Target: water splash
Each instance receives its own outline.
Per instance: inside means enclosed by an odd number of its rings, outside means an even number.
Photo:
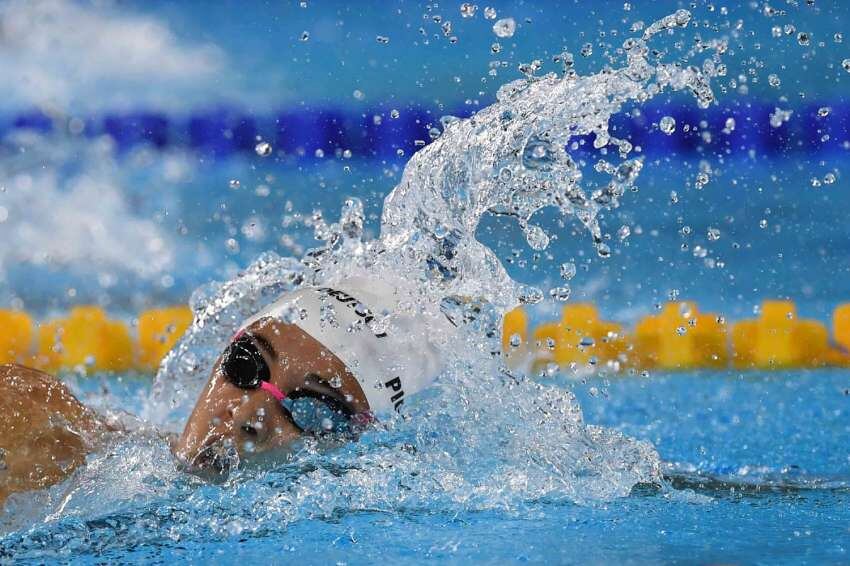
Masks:
[[[716,74],[725,42],[700,43],[693,53],[710,53],[700,67],[680,63],[650,63],[647,41],[662,31],[688,25],[691,15],[683,9],[649,26],[641,38],[627,39],[622,46],[627,62],[626,66],[580,77],[566,64],[564,76],[551,75],[516,80],[498,89],[497,102],[465,120],[444,120],[445,130],[438,139],[412,157],[399,184],[384,202],[381,239],[387,249],[404,250],[403,257],[420,257],[417,271],[439,272],[444,294],[466,294],[480,297],[504,311],[530,296],[541,297],[511,280],[492,251],[475,240],[476,227],[486,213],[514,216],[525,232],[529,245],[536,250],[546,249],[550,239],[540,227],[531,223],[532,216],[544,207],[557,207],[564,216],[575,216],[588,230],[601,257],[611,254],[598,219],[601,210],[617,208],[623,195],[632,188],[644,164],[641,158],[630,157],[635,149],[628,140],[618,138],[609,133],[609,119],[629,101],[643,103],[667,89],[691,91],[700,107],[706,108],[714,99],[708,80]],[[591,185],[585,181],[581,165],[569,153],[583,136],[592,136],[594,149],[613,148],[620,160],[600,159],[592,167],[609,181]]]
[[[45,137],[25,130],[8,135],[0,144],[0,236],[4,244],[0,250],[0,296],[15,295],[14,285],[7,283],[7,278],[16,272],[32,281],[27,286],[48,289],[45,294],[57,291],[51,285],[52,275],[45,275],[58,267],[72,273],[77,269],[89,268],[93,271],[74,279],[94,279],[92,272],[97,274],[96,287],[113,288],[123,279],[150,281],[157,279],[174,265],[176,245],[171,236],[153,220],[142,218],[127,195],[125,175],[115,157],[114,143],[106,136],[90,139],[74,137],[61,133]],[[80,296],[78,300],[93,299]]]
[[[360,440],[327,454],[307,442],[290,463],[268,472],[245,470],[224,486],[185,491],[185,479],[154,494],[169,510],[156,520],[174,537],[221,536],[277,529],[303,517],[331,518],[355,510],[463,511],[498,508],[516,511],[541,500],[594,501],[627,495],[636,484],[663,484],[659,456],[652,446],[607,429],[586,425],[572,392],[506,371],[498,356],[501,315],[517,303],[542,301],[542,291],[513,282],[493,252],[475,239],[476,228],[486,213],[516,217],[533,249],[545,249],[550,238],[531,218],[541,208],[553,207],[586,225],[600,256],[611,254],[598,219],[600,211],[616,208],[625,192],[632,188],[644,164],[630,143],[609,133],[609,119],[629,102],[643,103],[666,89],[691,91],[702,108],[714,100],[709,84],[724,49],[723,42],[701,42],[675,64],[651,61],[647,42],[659,33],[688,25],[691,15],[682,10],[648,26],[642,37],[623,42],[624,66],[587,76],[576,75],[566,54],[564,76],[527,77],[501,87],[497,102],[468,119],[446,118],[441,136],[410,159],[400,183],[385,200],[379,239],[363,239],[363,203],[348,199],[339,221],[328,225],[319,215],[312,223],[323,245],[297,259],[265,254],[232,281],[200,288],[191,299],[195,322],[161,367],[143,417],[163,428],[177,430],[205,382],[213,362],[240,323],[282,293],[302,285],[336,282],[361,269],[380,274],[399,274],[418,287],[421,303],[440,304],[446,314],[462,323],[459,339],[445,347],[446,370],[437,384],[410,405],[410,419],[387,419]],[[134,485],[173,481],[175,470],[161,441],[153,451],[158,467],[142,466],[121,476]],[[587,135],[597,150],[613,147],[617,161],[607,155],[591,166],[608,180],[598,185],[585,182],[582,162],[569,155]],[[710,56],[698,67],[683,62],[703,52]],[[119,515],[122,506],[115,502],[105,512]],[[83,482],[97,471],[86,470],[74,482]],[[564,278],[571,279],[576,268],[567,266]],[[136,529],[133,536],[146,537],[146,529]]]
[[[625,66],[586,76],[577,75],[569,63],[573,58],[564,54],[565,73],[520,79],[498,89],[497,102],[468,119],[444,118],[442,135],[411,158],[398,185],[384,201],[380,238],[371,241],[363,238],[363,205],[355,198],[346,202],[339,222],[331,224],[314,217],[316,235],[325,245],[308,252],[299,260],[266,254],[233,281],[201,288],[191,299],[196,321],[181,342],[163,362],[145,418],[177,430],[205,382],[216,357],[241,322],[284,291],[303,284],[334,283],[358,271],[400,275],[419,286],[421,304],[440,304],[448,316],[463,323],[462,338],[444,351],[448,368],[441,382],[455,384],[445,402],[454,408],[453,422],[460,422],[476,401],[503,407],[505,393],[519,406],[526,402],[528,415],[548,414],[551,418],[526,429],[522,445],[552,448],[574,444],[596,447],[598,457],[613,467],[615,456],[606,447],[613,432],[592,430],[581,423],[581,411],[568,396],[553,402],[550,396],[563,394],[529,382],[523,377],[507,377],[493,353],[499,349],[500,316],[519,303],[540,302],[543,292],[512,281],[494,253],[475,238],[477,226],[486,214],[509,215],[520,223],[532,249],[546,249],[550,237],[531,219],[543,207],[556,207],[563,215],[575,217],[587,228],[600,256],[611,254],[598,218],[601,211],[618,207],[623,195],[632,188],[644,164],[629,141],[611,135],[608,120],[628,102],[643,103],[667,89],[691,91],[700,107],[707,107],[714,99],[709,80],[718,72],[724,41],[699,42],[674,64],[654,61],[647,44],[655,35],[689,25],[691,15],[683,9],[648,26],[641,37],[628,39],[622,45]],[[480,421],[496,428],[527,420],[526,416],[478,409],[488,415],[458,437],[468,444],[498,442],[499,434],[485,435],[480,432]],[[598,151],[612,147],[615,158],[607,153],[591,166],[607,180],[593,185],[585,180],[582,162],[569,154],[587,136]],[[648,468],[606,492],[619,493],[636,481],[658,481],[654,450],[639,450]],[[504,450],[504,456],[516,467],[532,457],[517,444],[516,450]],[[398,424],[412,432],[433,431],[427,417]],[[560,457],[550,480],[569,476],[571,458]],[[574,417],[565,437],[549,429],[564,426],[564,411]],[[686,60],[706,54],[700,66],[686,64]],[[430,478],[442,468],[420,465]],[[581,498],[579,491],[570,490],[571,497]],[[449,439],[439,434],[441,444]]]

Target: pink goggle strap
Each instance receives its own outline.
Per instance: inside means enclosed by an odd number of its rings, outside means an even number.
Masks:
[[[260,388],[265,391],[271,395],[279,402],[283,401],[287,396],[278,388],[274,385],[266,381],[261,381]]]

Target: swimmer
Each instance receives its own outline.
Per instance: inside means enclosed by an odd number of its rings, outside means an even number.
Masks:
[[[209,479],[223,478],[236,464],[280,461],[304,438],[335,442],[353,440],[379,416],[403,411],[408,398],[429,385],[442,371],[441,357],[431,335],[449,341],[455,328],[441,312],[419,312],[411,307],[411,292],[404,283],[355,276],[338,285],[303,288],[285,295],[258,314],[245,321],[219,357],[181,435],[171,448],[182,469]],[[80,403],[61,382],[42,372],[19,365],[0,366],[0,506],[10,493],[44,488],[60,482],[85,462],[85,456],[104,442],[104,434],[121,431]]]
[[[243,324],[214,366],[212,374],[174,448],[175,457],[190,471],[209,477],[224,473],[237,462],[278,458],[304,437],[336,440],[353,438],[379,415],[402,410],[408,397],[428,386],[442,371],[441,356],[431,336],[438,335],[445,340],[452,336],[455,328],[441,311],[409,313],[413,293],[404,282],[353,276],[340,285],[304,288],[284,296]],[[389,323],[384,329],[376,318],[386,316]]]

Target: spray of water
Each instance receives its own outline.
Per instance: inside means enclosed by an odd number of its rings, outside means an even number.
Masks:
[[[663,63],[650,54],[648,43],[655,35],[688,25],[691,15],[683,9],[647,27],[642,37],[625,40],[622,49],[625,65],[583,77],[574,72],[570,54],[563,54],[564,75],[528,76],[500,88],[497,102],[468,119],[444,118],[442,136],[411,158],[400,183],[385,200],[379,239],[363,239],[363,206],[356,198],[347,201],[337,224],[316,223],[317,235],[325,244],[297,259],[264,254],[234,280],[201,288],[193,295],[194,324],[162,364],[143,417],[163,428],[178,430],[207,378],[213,362],[239,324],[282,293],[302,285],[336,282],[357,271],[400,275],[419,286],[421,306],[438,304],[450,316],[462,322],[459,340],[444,347],[447,368],[437,385],[411,404],[410,418],[386,419],[356,443],[341,447],[330,456],[307,443],[291,463],[246,481],[238,476],[215,493],[187,492],[182,479],[172,485],[173,467],[162,449],[148,450],[168,472],[151,471],[145,457],[132,459],[137,469],[109,475],[113,488],[133,493],[139,474],[168,475],[168,484],[151,489],[171,502],[161,525],[179,537],[271,529],[303,517],[329,517],[353,510],[422,510],[459,511],[495,508],[517,510],[540,500],[596,501],[627,495],[638,484],[662,484],[659,456],[651,445],[585,423],[573,393],[506,371],[497,353],[500,316],[518,303],[539,301],[543,293],[512,281],[493,252],[474,238],[479,221],[488,213],[510,215],[518,220],[532,249],[545,249],[550,238],[530,220],[543,207],[553,207],[585,224],[600,256],[609,255],[598,213],[618,206],[622,196],[632,187],[643,165],[629,141],[609,134],[609,119],[631,101],[640,104],[667,89],[691,91],[702,108],[714,100],[709,84],[725,47],[722,42],[700,42],[677,63]],[[592,186],[585,183],[581,164],[570,156],[580,137],[590,136],[596,149],[615,149],[591,166],[608,180]],[[82,486],[97,483],[98,467],[89,466],[78,480]],[[63,508],[85,514],[87,499],[70,499]],[[706,58],[698,67],[685,62],[702,54]]]
[[[609,119],[629,102],[643,103],[666,89],[691,91],[702,108],[715,100],[708,81],[716,74],[725,45],[722,41],[699,42],[682,60],[705,54],[701,66],[650,61],[648,41],[662,32],[689,25],[690,13],[680,10],[650,25],[640,38],[628,38],[622,45],[626,65],[583,77],[574,72],[570,54],[563,54],[564,75],[529,76],[501,87],[497,102],[467,119],[443,118],[443,135],[412,157],[399,184],[385,200],[379,240],[362,241],[363,207],[355,198],[346,202],[338,224],[316,223],[316,234],[326,245],[307,253],[300,261],[265,254],[234,281],[201,289],[191,300],[197,316],[194,326],[163,365],[157,380],[157,397],[175,407],[193,401],[208,374],[211,363],[241,321],[282,292],[302,284],[336,282],[359,270],[398,274],[421,285],[420,300],[459,311],[462,319],[475,321],[470,340],[489,355],[492,344],[485,336],[496,333],[501,315],[518,304],[541,301],[543,292],[512,281],[494,253],[475,238],[476,228],[486,213],[510,215],[520,223],[531,247],[540,251],[548,246],[549,236],[530,219],[544,207],[557,207],[563,215],[574,216],[586,226],[601,257],[610,253],[598,220],[599,211],[618,207],[622,196],[633,186],[644,164],[628,141],[609,134]],[[580,136],[591,136],[596,149],[615,148],[618,162],[602,158],[592,166],[609,180],[593,187],[584,184],[582,169],[569,153]],[[466,349],[460,358],[469,361]]]

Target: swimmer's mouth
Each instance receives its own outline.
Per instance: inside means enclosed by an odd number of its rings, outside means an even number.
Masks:
[[[197,476],[207,481],[216,483],[225,481],[233,470],[239,466],[239,455],[235,448],[221,440],[208,445],[201,449],[191,460],[177,456],[178,467],[183,471]]]

